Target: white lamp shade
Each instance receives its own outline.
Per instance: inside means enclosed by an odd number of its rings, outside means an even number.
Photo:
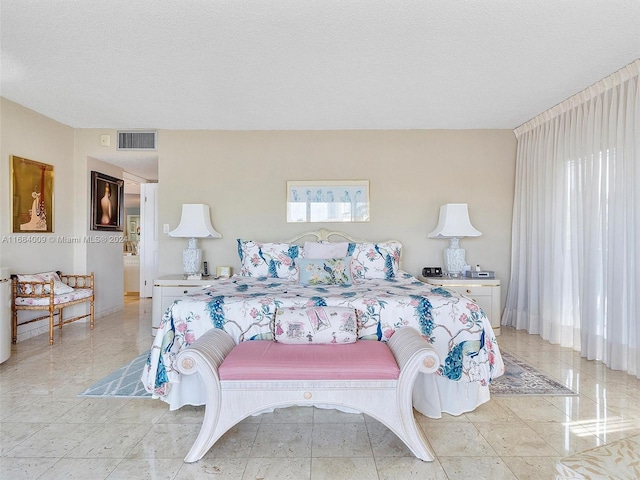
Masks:
[[[210,217],[210,209],[208,205],[202,204],[182,204],[182,213],[180,223],[177,228],[168,233],[173,237],[198,238],[222,238],[222,235],[216,231],[212,225]]]
[[[428,238],[447,238],[473,237],[482,235],[481,232],[474,228],[471,224],[469,217],[467,204],[445,204],[440,207],[439,221],[436,227],[432,232],[428,234]]]

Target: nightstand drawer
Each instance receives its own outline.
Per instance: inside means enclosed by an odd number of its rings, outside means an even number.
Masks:
[[[200,292],[205,286],[162,286],[162,297],[174,297],[178,298],[187,295]]]
[[[477,296],[492,296],[492,287],[484,286],[458,286],[456,287],[448,286],[444,288],[448,288],[466,296],[472,297]]]
[[[155,335],[159,326],[163,315],[167,309],[176,300],[183,298],[188,295],[201,292],[204,287],[212,285],[215,280],[214,278],[192,279],[184,279],[182,275],[173,275],[159,278],[155,280],[153,288],[152,313],[152,335]]]

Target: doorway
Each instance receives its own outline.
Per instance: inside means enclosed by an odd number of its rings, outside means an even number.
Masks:
[[[140,293],[140,259],[139,255],[140,247],[140,184],[142,179],[123,171],[124,187],[124,206],[125,214],[123,252],[124,295],[138,297]]]
[[[124,238],[122,254],[123,258],[124,282],[123,294],[129,294],[129,299],[133,296],[150,297],[152,293],[147,293],[143,285],[152,285],[155,275],[155,263],[144,261],[144,252],[142,248],[145,238],[145,229],[153,235],[156,245],[153,253],[157,256],[157,208],[150,213],[154,218],[146,218],[142,206],[144,196],[142,190],[143,185],[154,185],[157,192],[158,178],[158,155],[138,154],[133,154],[111,155],[94,157],[98,160],[118,166],[122,169],[122,177],[124,181],[124,206],[125,210],[123,232]],[[145,227],[145,221],[151,222],[153,229]]]

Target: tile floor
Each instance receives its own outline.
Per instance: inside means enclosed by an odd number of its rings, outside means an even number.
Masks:
[[[77,397],[88,386],[150,348],[150,300],[127,299],[124,311],[98,319],[92,332],[86,324],[75,322],[56,334],[54,347],[48,347],[46,335],[28,339],[13,347],[12,357],[0,366],[0,478],[5,479],[297,479],[532,479],[553,478],[555,463],[563,457],[640,433],[640,382],[633,376],[607,369],[600,363],[583,360],[577,353],[550,344],[533,335],[504,327],[498,341],[501,348],[527,361],[578,391],[579,397],[496,397],[470,414],[433,420],[417,415],[438,458],[429,464],[415,459],[398,439],[379,423],[363,416],[305,407],[284,409],[248,419],[233,429],[197,464],[184,464],[182,460],[198,432],[202,414],[201,408],[184,408],[171,413],[160,400],[138,399],[94,399]]]

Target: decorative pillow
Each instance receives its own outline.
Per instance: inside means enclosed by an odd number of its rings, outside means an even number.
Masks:
[[[70,293],[74,292],[74,289],[61,281],[54,281],[54,294],[57,295],[61,295]],[[45,285],[45,290],[48,294],[49,287]]]
[[[352,274],[355,279],[389,279],[394,278],[399,269],[402,246],[401,242],[387,242],[385,243],[349,243],[348,254],[352,256]]]
[[[54,281],[54,293],[56,293],[56,283],[62,283],[60,278],[55,270],[50,272],[45,272],[34,274],[30,274],[26,275],[22,274],[17,275],[18,282],[49,282],[52,278]],[[33,289],[34,286],[30,284],[26,284],[21,287],[18,293],[27,294],[43,294],[42,285],[35,285],[35,292]],[[44,285],[44,293],[47,294],[50,292],[50,285]]]
[[[313,259],[325,259],[346,257],[349,244],[348,242],[338,242],[334,243],[328,242],[305,242],[304,247],[304,258]]]
[[[273,336],[275,341],[287,344],[340,344],[353,343],[357,341],[357,321],[356,310],[351,308],[323,306],[324,307],[296,308],[280,308],[276,310],[273,326]]]
[[[300,274],[299,283],[303,285],[342,285],[347,286],[352,284],[351,265],[351,257],[342,257],[344,258],[312,259],[300,258],[296,260]]]
[[[241,264],[240,275],[245,276],[263,276],[295,280],[298,276],[298,271],[295,261],[299,256],[299,246],[283,243],[263,243],[252,241],[237,239],[238,245],[238,252]]]

